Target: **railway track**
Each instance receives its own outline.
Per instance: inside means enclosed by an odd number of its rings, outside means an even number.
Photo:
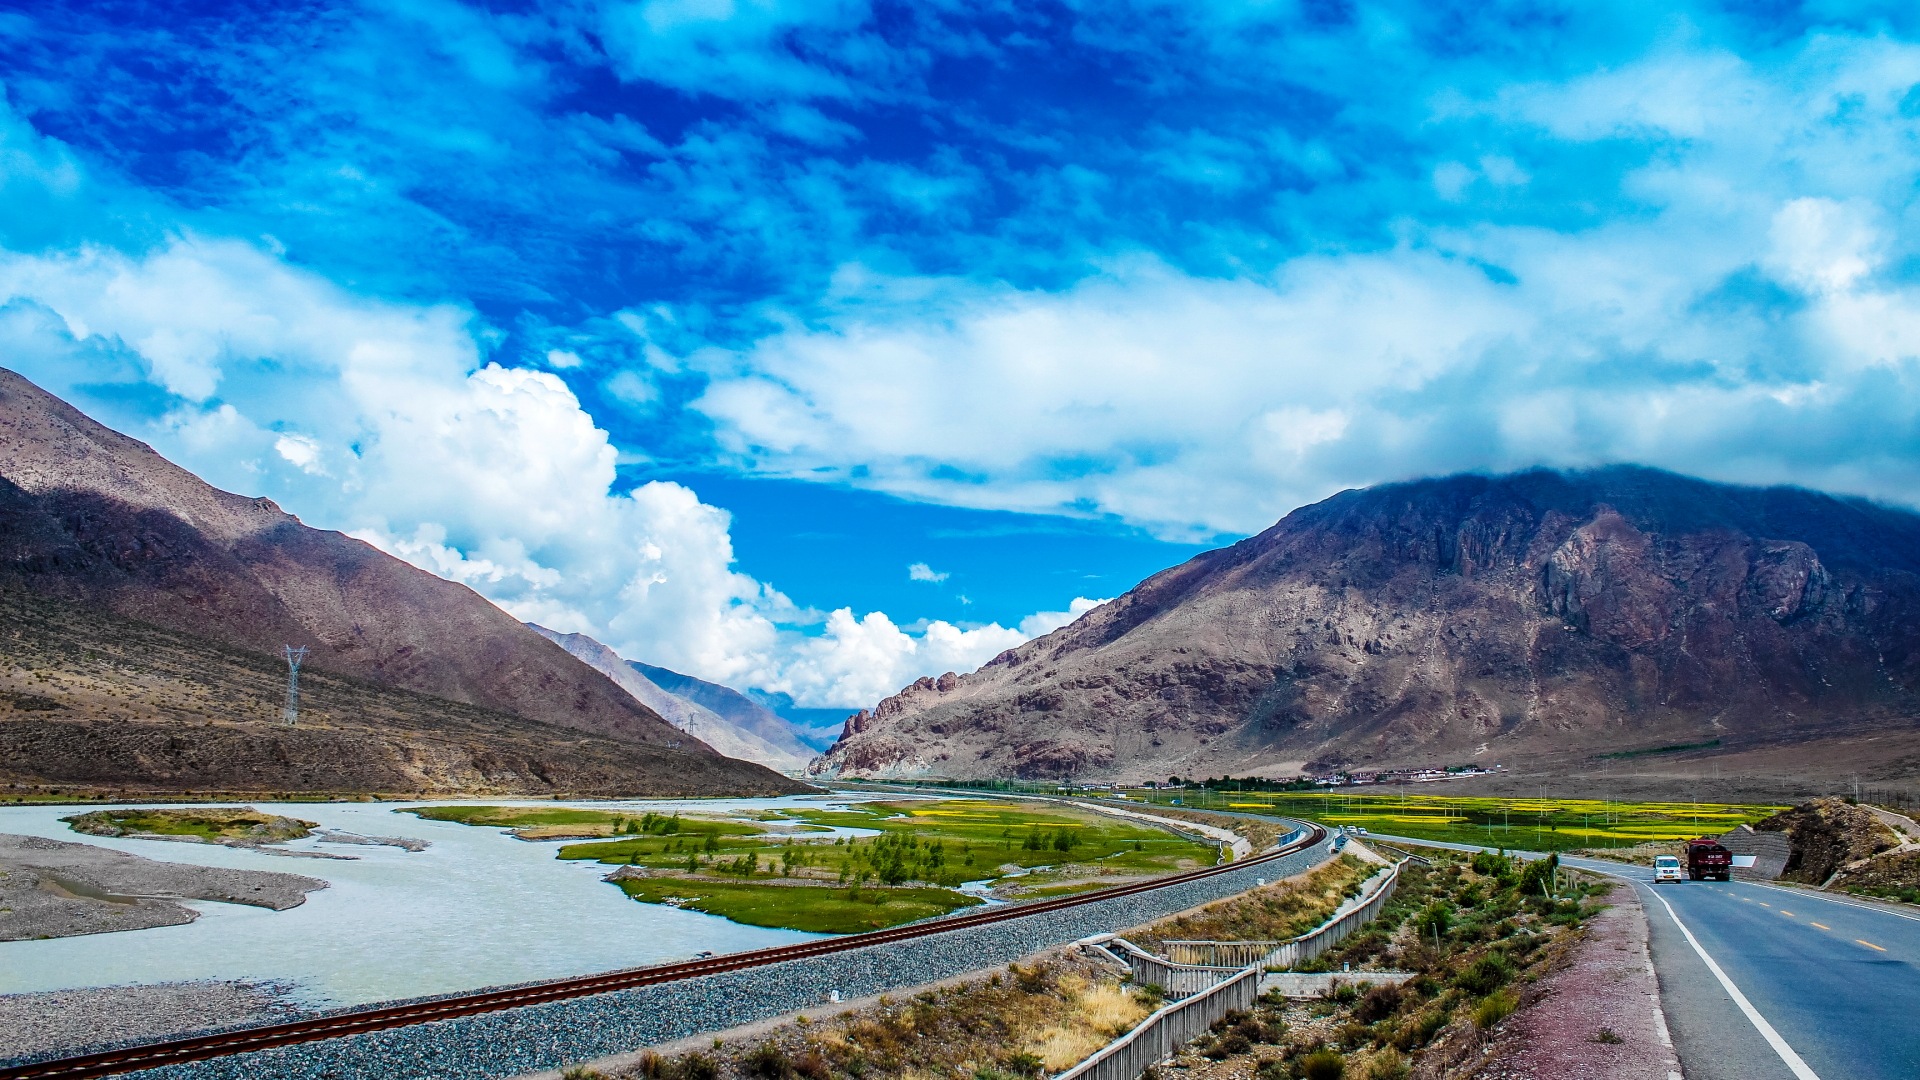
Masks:
[[[82,1080],[411,1025],[538,1004],[764,966],[918,938],[1071,908],[1211,877],[1277,859],[1320,843],[1328,834],[1320,826],[1302,822],[1306,834],[1285,845],[1244,860],[1075,896],[999,907],[908,926],[670,964],[636,968],[390,1006],[367,1008],[326,1016],[0,1068],[0,1080]]]

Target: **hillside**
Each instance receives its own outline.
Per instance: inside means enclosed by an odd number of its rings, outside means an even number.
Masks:
[[[236,671],[209,658],[197,672],[191,657],[237,656],[276,666],[281,645],[307,645],[306,680],[332,676],[376,694],[415,733],[445,721],[472,739],[503,722],[527,723],[525,730],[499,731],[499,752],[517,754],[559,732],[631,748],[610,756],[605,769],[632,768],[624,779],[609,772],[602,787],[643,794],[657,781],[683,792],[737,793],[793,790],[793,784],[755,765],[727,760],[675,728],[594,671],[465,587],[438,578],[342,534],[308,528],[266,499],[250,499],[215,489],[138,442],[106,429],[12,372],[0,370],[0,594],[16,601],[0,611],[0,631],[18,637],[40,619],[60,622],[73,657],[33,670],[11,655],[13,677],[40,682],[96,655],[120,655],[119,639],[158,632],[173,644],[182,675],[217,686]],[[125,725],[178,723],[180,717],[148,698],[159,690],[135,665],[96,674],[98,694],[152,710],[114,709],[98,698],[65,702],[66,715],[89,724],[94,740],[142,739],[154,734]],[[53,777],[60,751],[36,740],[34,752],[6,757],[5,770],[19,776]],[[251,700],[230,702],[231,715],[247,715]],[[250,778],[238,771],[219,783],[247,786]],[[555,785],[541,779],[524,790],[547,791]],[[711,765],[687,766],[689,756],[712,758]],[[483,739],[469,744],[476,752],[491,752]],[[279,691],[265,698],[277,713]],[[16,728],[3,738],[27,738]]]
[[[1803,775],[1911,769],[1920,667],[1920,515],[1792,488],[1734,488],[1633,466],[1582,472],[1449,477],[1346,492],[1295,512],[1267,531],[1164,572],[1064,628],[1000,655],[976,673],[923,680],[854,719],[815,770],[824,774],[1136,778],[1188,775],[1283,775],[1307,769],[1497,762],[1589,774],[1641,755],[1746,756]]]
[[[683,732],[696,737],[727,756],[752,761],[784,773],[802,771],[814,754],[795,738],[780,719],[755,705],[749,700],[726,687],[624,659],[604,644],[584,634],[562,634],[532,623],[528,626],[601,673]],[[682,690],[668,691],[650,674],[655,673]],[[704,701],[736,708],[722,714],[707,706]],[[736,706],[742,703],[754,712],[743,713]]]

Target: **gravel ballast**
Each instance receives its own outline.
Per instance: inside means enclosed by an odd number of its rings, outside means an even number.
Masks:
[[[1321,845],[1282,858],[1190,882],[984,926],[753,969],[227,1057],[127,1074],[150,1080],[493,1080],[556,1068],[827,1004],[834,994],[845,1000],[916,986],[999,965],[1091,935],[1113,933],[1311,869],[1329,856]]]
[[[178,1036],[181,1032],[290,1020],[302,1015],[302,1010],[288,1002],[281,987],[244,981],[196,981],[0,995],[0,1063],[78,1052],[77,1048],[102,1048],[102,1033],[111,1032],[117,1045]]]

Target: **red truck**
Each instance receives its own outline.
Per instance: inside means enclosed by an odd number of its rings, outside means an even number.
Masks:
[[[1713,880],[1726,881],[1730,880],[1732,864],[1732,853],[1715,840],[1703,837],[1689,841],[1687,845],[1687,866],[1690,880]]]

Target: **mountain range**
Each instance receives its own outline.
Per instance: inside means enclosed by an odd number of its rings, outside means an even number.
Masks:
[[[343,534],[310,528],[269,501],[217,490],[135,440],[111,431],[14,373],[0,369],[0,632],[10,643],[0,667],[0,777],[17,785],[106,785],[148,789],[645,794],[774,794],[803,787],[761,766],[726,758],[465,586],[443,580]],[[279,725],[284,646],[306,647],[300,724]]]
[[[695,736],[727,756],[752,761],[784,773],[802,772],[815,754],[786,721],[748,697],[728,687],[620,657],[615,651],[585,634],[563,634],[533,623],[528,626],[601,673],[682,731]]]
[[[1266,531],[1163,572],[1055,632],[1005,652],[976,672],[923,679],[854,718],[813,770],[824,776],[1068,777],[1107,779],[1265,775],[1498,763],[1566,774],[1679,761],[1678,773],[1705,776],[1710,760],[1784,775],[1908,775],[1920,770],[1920,515],[1795,488],[1732,487],[1635,466],[1458,476],[1347,491],[1294,512]]]

